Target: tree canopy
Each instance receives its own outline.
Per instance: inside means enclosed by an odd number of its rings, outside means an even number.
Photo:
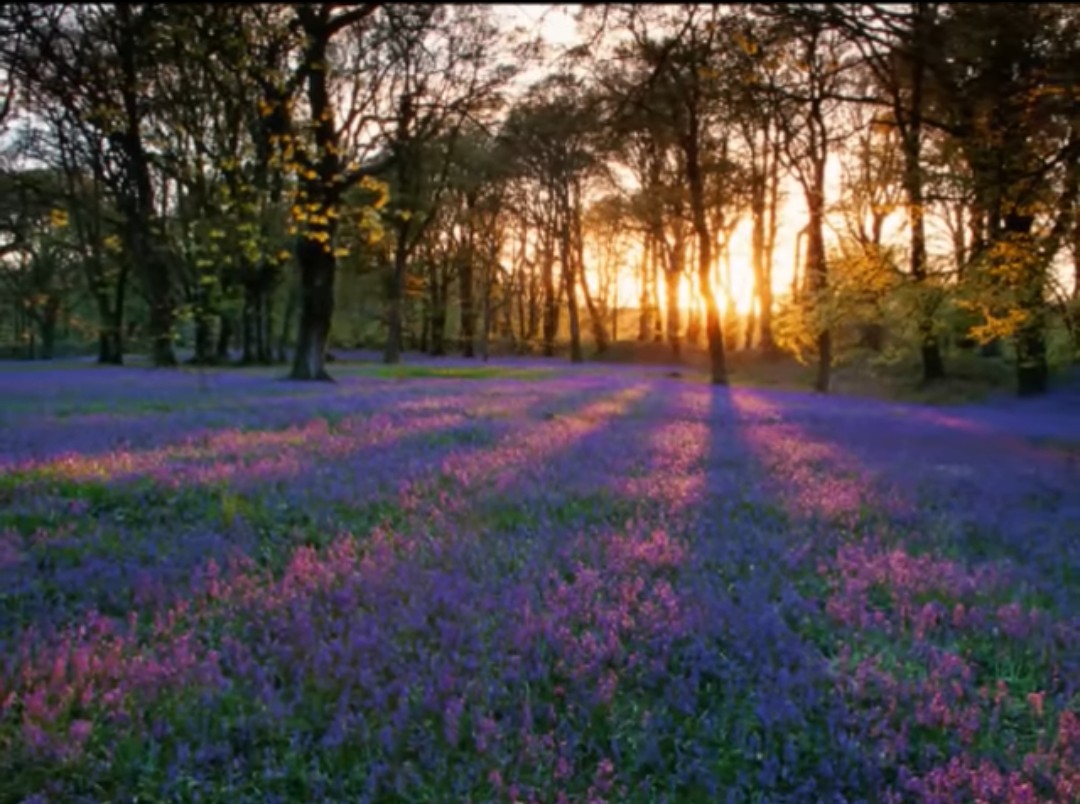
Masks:
[[[1020,393],[1046,391],[1053,370],[1080,355],[1080,162],[1077,11],[1067,4],[606,4],[581,8],[574,47],[556,50],[534,31],[513,30],[505,10],[481,4],[11,4],[0,10],[0,213],[0,347],[41,357],[95,342],[101,362],[121,363],[126,350],[145,349],[157,366],[176,364],[178,343],[193,350],[194,362],[288,362],[293,379],[326,379],[331,347],[378,346],[390,363],[412,348],[442,355],[453,344],[467,356],[499,349],[585,358],[627,338],[666,340],[675,356],[704,342],[712,383],[727,384],[731,354],[750,351],[764,360],[786,352],[815,367],[814,388],[827,392],[834,369],[853,360],[917,360],[926,384],[945,378],[958,349],[1003,354],[1014,363]]]

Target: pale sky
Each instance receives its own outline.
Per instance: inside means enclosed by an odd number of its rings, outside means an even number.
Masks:
[[[545,40],[557,47],[571,46],[580,42],[573,17],[579,7],[577,4],[506,4],[497,6],[497,13],[503,16],[511,26],[520,25],[530,30],[539,29]]]

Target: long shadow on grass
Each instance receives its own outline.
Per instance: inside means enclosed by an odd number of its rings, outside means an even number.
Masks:
[[[237,489],[234,484],[158,484],[152,481],[129,484],[71,482],[39,488],[14,487],[0,559],[5,635],[26,624],[51,625],[71,619],[90,605],[108,614],[121,614],[132,606],[164,605],[190,580],[192,571],[213,558],[223,565],[233,553],[245,555],[264,565],[281,566],[297,545],[325,546],[342,530],[361,535],[376,526],[397,524],[403,519],[402,488],[429,475],[451,456],[457,464],[480,461],[518,434],[514,426],[523,420],[554,428],[560,422],[547,419],[554,409],[566,416],[597,394],[596,384],[574,384],[568,393],[546,394],[510,419],[454,417],[451,425],[410,434],[407,430],[360,450],[346,444],[321,465],[310,459],[274,476],[262,476],[256,485]]]
[[[176,401],[171,412],[150,411],[147,415],[105,414],[41,420],[47,409],[34,420],[20,422],[6,433],[3,443],[4,462],[12,469],[54,460],[74,453],[88,459],[120,449],[150,451],[210,436],[216,431],[240,421],[247,430],[283,429],[308,420],[313,411],[333,424],[347,417],[373,414],[386,409],[388,397],[406,403],[416,398],[453,400],[470,396],[460,389],[440,383],[433,388],[416,385],[408,387],[382,381],[327,386],[284,394],[261,395],[263,388],[244,389],[260,393],[222,397],[199,397],[194,408],[185,407],[183,399]]]
[[[226,672],[234,675],[232,689],[252,693],[254,700],[231,700],[243,710],[231,723],[248,718],[249,728],[280,729],[289,721],[280,716],[302,705],[310,709],[302,715],[309,727],[299,733],[304,744],[317,738],[326,724],[317,725],[328,713],[321,708],[318,689],[334,689],[350,676],[349,689],[372,692],[352,700],[354,706],[374,706],[377,718],[389,713],[378,708],[380,700],[435,696],[439,703],[432,714],[440,713],[445,695],[472,681],[467,669],[481,670],[484,654],[471,657],[472,665],[460,665],[461,638],[484,639],[485,629],[476,630],[445,620],[445,612],[484,611],[517,612],[499,574],[489,574],[481,580],[495,586],[480,596],[459,597],[453,590],[470,586],[469,575],[454,572],[454,563],[444,570],[439,556],[424,555],[430,545],[419,532],[394,541],[378,535],[368,549],[351,539],[340,540],[329,553],[303,548],[296,550],[282,577],[242,567],[238,576],[210,577],[206,584],[197,584],[190,606],[185,604],[179,619],[165,618],[164,622],[180,622],[179,637],[168,626],[159,639],[209,638],[207,617],[213,620],[216,603],[206,601],[221,601],[221,621],[212,630],[230,632],[232,623],[250,644],[222,643]],[[604,404],[595,405],[597,420],[569,424],[541,417],[529,444],[538,448],[551,444],[545,434],[565,430],[570,440],[602,424]],[[222,729],[222,718],[200,723],[205,703],[174,727]],[[390,750],[398,750],[414,736],[398,729],[387,738],[367,736],[391,744]],[[421,650],[420,665],[412,665],[413,651],[430,638],[435,638],[437,651]],[[462,673],[449,689],[439,666]],[[371,626],[383,634],[370,644],[361,638]],[[505,707],[519,690],[507,688],[499,693]],[[275,681],[271,689],[264,689],[258,679],[273,672]],[[351,629],[349,639],[330,636],[339,626]],[[522,454],[512,448],[506,454],[507,461],[521,460]],[[521,668],[506,668],[513,678],[521,679]],[[464,779],[475,783],[476,768],[470,768]],[[308,619],[327,603],[334,609]],[[215,770],[204,761],[198,775]],[[369,550],[358,565],[356,549]],[[496,471],[507,463],[501,459],[489,467]],[[40,680],[46,689],[55,674]],[[400,642],[386,642],[386,635],[402,638]],[[405,639],[414,627],[421,629],[413,638]],[[354,593],[362,596],[351,603],[345,599]],[[342,782],[350,782],[351,774],[342,774]],[[152,697],[141,700],[144,708],[150,704]],[[592,385],[587,392],[595,396],[598,389]],[[314,647],[312,652],[301,648],[301,643]],[[309,696],[298,702],[293,696],[300,694]],[[107,731],[100,745],[109,745]],[[176,744],[170,743],[164,749],[170,753]],[[364,656],[359,665],[349,660]],[[11,671],[19,678],[17,662]],[[216,740],[233,738],[219,733]],[[145,694],[164,692],[156,687]],[[455,554],[443,551],[443,560]],[[49,662],[47,650],[40,661]],[[339,647],[328,648],[328,639]]]
[[[976,792],[979,779],[1001,778],[1001,785],[1028,784],[1019,774],[1004,782],[1006,772],[1017,770],[1025,754],[1055,783],[1054,714],[1048,700],[1060,714],[1076,697],[1080,654],[1075,646],[1078,620],[1057,620],[1032,607],[1023,572],[954,550],[943,555],[938,544],[921,536],[931,523],[880,459],[872,469],[861,459],[872,452],[865,444],[882,434],[882,422],[849,410],[843,417],[829,400],[795,399],[789,412],[781,395],[738,392],[716,406],[715,424],[726,416],[735,422],[736,437],[765,487],[783,511],[783,528],[772,540],[754,532],[754,545],[774,543],[774,551],[750,558],[760,575],[772,576],[772,602],[795,636],[813,643],[817,677],[835,676],[837,694],[825,695],[836,718],[831,728],[804,722],[796,727],[821,736],[820,744],[832,746],[836,734],[848,734],[847,750],[864,790],[880,789],[882,782],[909,795],[965,799]],[[1016,718],[1006,729],[1000,721],[1006,709]],[[946,772],[944,760],[957,756],[959,764]],[[766,611],[770,598],[762,598],[756,607]],[[762,572],[761,567],[782,567],[781,572]],[[1062,765],[1060,781],[1073,772]]]
[[[363,430],[363,423],[353,420],[384,413],[405,418],[421,408],[415,402],[438,400],[433,406],[424,405],[425,413],[448,409],[456,412],[479,399],[475,394],[455,393],[451,395],[431,394],[417,388],[389,397],[379,394],[378,389],[366,389],[363,396],[332,397],[313,400],[306,398],[290,400],[290,408],[244,423],[243,429],[211,429],[191,432],[190,422],[176,421],[172,430],[163,424],[158,427],[153,440],[164,444],[156,448],[133,447],[131,434],[121,429],[106,436],[115,442],[108,451],[82,447],[77,439],[64,441],[64,455],[54,459],[36,459],[8,472],[7,485],[22,485],[36,474],[49,478],[70,479],[103,477],[105,481],[114,482],[160,473],[162,483],[199,482],[199,478],[183,476],[183,469],[216,458],[216,452],[225,451],[241,458],[261,446],[278,456],[282,447],[298,447],[304,427],[324,423],[328,432],[340,429],[343,421],[354,425],[353,431]],[[555,383],[538,386],[521,383],[522,395],[540,397],[524,412],[539,416],[554,415],[561,410],[573,408],[577,399],[587,397],[594,385],[576,382],[564,388]],[[488,395],[479,397],[480,401],[507,397],[507,413],[521,414],[521,400],[515,398],[514,388],[503,384],[490,390]],[[185,453],[179,467],[162,466],[161,462],[176,453]],[[210,476],[204,482],[214,486],[224,478]],[[35,451],[49,452],[49,447],[38,446]],[[182,471],[179,478],[172,474],[173,468]],[[277,479],[288,479],[287,469]],[[544,393],[534,393],[537,387],[544,388]],[[93,436],[100,439],[100,427]],[[324,435],[313,431],[313,437]]]
[[[789,429],[797,427],[797,442],[842,455],[864,481],[874,481],[879,493],[907,503],[907,514],[901,517],[894,507],[889,518],[895,527],[902,519],[907,528],[903,539],[913,550],[942,555],[966,564],[1003,563],[1059,613],[1075,611],[1080,602],[1080,498],[1073,493],[1080,479],[1080,469],[1068,456],[1035,446],[1007,433],[998,432],[970,420],[908,406],[856,405],[849,400],[824,399],[811,404],[804,399],[776,394],[772,403],[784,407]]]

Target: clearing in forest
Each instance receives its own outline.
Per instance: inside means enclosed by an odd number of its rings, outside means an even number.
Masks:
[[[1067,437],[1028,439],[1014,417],[712,386],[630,370],[405,374],[339,370],[337,385],[281,383],[261,372],[172,373],[90,367],[0,372],[0,801],[92,800],[631,801],[1078,800],[1080,782],[1080,469]]]

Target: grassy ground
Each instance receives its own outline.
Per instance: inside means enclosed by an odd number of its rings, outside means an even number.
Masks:
[[[1007,358],[979,356],[976,352],[956,350],[946,355],[947,378],[927,385],[921,381],[921,365],[910,359],[883,366],[866,355],[833,370],[830,394],[944,406],[971,404],[1015,392],[1015,370]],[[382,379],[491,379],[498,378],[539,379],[567,362],[564,348],[556,358],[522,357],[498,352],[497,344],[493,344],[491,363],[463,359],[456,355],[435,359],[419,353],[406,353],[402,365],[384,366],[377,350],[336,350],[337,360],[328,367],[333,376],[365,376]],[[604,355],[590,355],[586,366],[636,366],[652,375],[658,372],[691,382],[708,380],[708,355],[704,348],[683,344],[679,360],[674,359],[670,347],[661,343],[621,341],[612,345]],[[737,387],[801,391],[811,389],[816,371],[786,355],[765,356],[754,350],[729,352],[727,358],[731,385]],[[48,371],[54,368],[93,368],[92,358],[83,357],[44,362],[0,361],[0,371]],[[206,370],[183,365],[180,372],[209,382],[224,369],[260,376],[282,376],[286,367],[220,367]],[[126,363],[132,366],[149,366],[146,356],[130,355]],[[1056,384],[1073,381],[1064,375],[1054,378]],[[181,358],[189,355],[181,349]]]
[[[948,375],[944,380],[926,385],[921,380],[921,367],[910,360],[886,366],[876,365],[867,358],[833,370],[831,393],[897,401],[939,405],[964,404],[983,400],[994,394],[1012,391],[1015,380],[1012,367],[1003,358],[984,358],[970,352],[954,352],[946,357]],[[738,351],[727,354],[731,381],[734,386],[804,391],[812,387],[816,368],[802,365],[788,355],[765,357],[755,351]],[[688,379],[706,379],[708,375],[708,354],[703,348],[683,345],[680,362],[673,361],[671,348],[665,344],[622,342],[613,346],[608,354],[597,359],[603,362],[627,365],[663,367]]]
[[[993,426],[961,412],[742,387],[722,389],[634,366],[589,369],[511,360],[485,366],[452,360],[393,367],[336,361],[337,384],[279,383],[280,368],[166,372],[134,368],[6,370],[0,382],[0,801],[522,801],[535,802],[1070,801],[1080,782],[1080,510],[1077,465],[1054,438],[1040,445],[1020,443],[1015,425]]]

